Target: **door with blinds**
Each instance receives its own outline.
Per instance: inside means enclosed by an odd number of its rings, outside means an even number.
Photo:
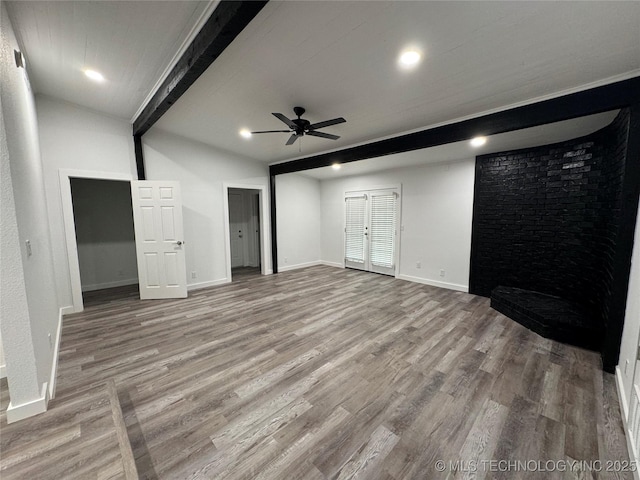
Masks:
[[[352,268],[390,275],[395,275],[396,268],[397,230],[397,215],[399,199],[398,189],[386,189],[351,192],[346,192],[345,197],[345,267]]]

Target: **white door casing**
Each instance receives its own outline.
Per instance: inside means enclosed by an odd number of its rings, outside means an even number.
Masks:
[[[398,249],[399,237],[398,233],[399,201],[399,188],[394,187],[352,191],[345,193],[345,235],[344,239],[345,257],[345,267],[357,269],[390,275],[396,275],[398,262]]]
[[[226,282],[232,282],[230,240],[229,209],[228,194],[231,189],[243,189],[254,190],[258,192],[259,202],[259,234],[257,239],[259,243],[260,253],[259,257],[260,261],[261,275],[268,275],[272,273],[272,268],[270,254],[271,241],[270,232],[269,202],[268,189],[266,185],[251,183],[244,183],[241,181],[231,183],[223,182],[222,194],[224,231],[223,234],[225,245]]]
[[[131,174],[110,172],[90,171],[70,169],[59,169],[60,191],[67,253],[73,306],[66,306],[65,309],[72,308],[73,312],[80,312],[84,310],[83,302],[79,263],[78,250],[75,225],[75,220],[73,210],[73,202],[71,190],[71,178],[81,178],[101,180],[128,181],[132,180]]]
[[[182,214],[182,208],[179,182],[171,181],[132,181],[131,186],[137,258],[141,299],[154,299],[183,298],[187,297],[186,273]]]

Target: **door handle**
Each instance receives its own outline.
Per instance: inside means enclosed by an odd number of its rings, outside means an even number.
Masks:
[[[184,242],[182,241],[176,241],[175,244],[179,246],[183,245]]]
[[[243,238],[243,235],[239,235],[239,238]]]

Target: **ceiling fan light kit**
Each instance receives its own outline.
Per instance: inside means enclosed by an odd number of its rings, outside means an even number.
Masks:
[[[291,135],[285,145],[292,145],[300,137],[307,135],[333,140],[338,140],[340,136],[330,134],[316,131],[318,129],[347,122],[341,117],[312,124],[308,120],[301,118],[305,111],[303,107],[296,106],[293,110],[297,118],[292,120],[280,113],[271,113],[277,118],[287,125],[290,130],[280,130],[254,131],[250,134],[275,133],[290,133]]]

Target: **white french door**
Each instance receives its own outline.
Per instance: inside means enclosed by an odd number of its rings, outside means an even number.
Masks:
[[[138,269],[141,299],[185,298],[187,296],[185,255],[184,248],[182,214],[182,208],[179,183],[174,181],[132,181],[131,186]]]
[[[397,252],[397,215],[399,199],[398,189],[390,189],[349,192],[345,193],[345,267],[353,268],[395,276]]]

